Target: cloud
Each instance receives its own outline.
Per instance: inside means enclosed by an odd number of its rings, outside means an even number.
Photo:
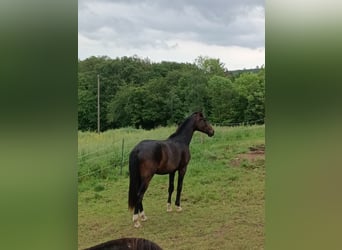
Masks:
[[[91,1],[87,0],[79,0],[79,57],[83,58],[102,53],[120,56],[113,51],[125,53],[136,52],[140,56],[148,51],[152,54],[146,56],[152,59],[163,54],[166,60],[172,58],[171,51],[177,55],[184,54],[184,58],[189,54],[195,54],[184,49],[190,49],[201,48],[213,53],[220,48],[222,52],[229,48],[241,48],[257,54],[264,48],[264,2],[257,0],[216,0],[211,1],[197,0],[188,1],[184,0],[165,1],[137,0],[114,1],[104,0]],[[203,52],[196,55],[210,54],[205,51],[196,51]],[[193,47],[187,47],[190,43]],[[154,55],[157,51],[160,55]]]

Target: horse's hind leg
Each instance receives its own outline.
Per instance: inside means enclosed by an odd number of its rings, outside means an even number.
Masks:
[[[134,227],[137,228],[141,227],[141,225],[138,219],[139,219],[139,210],[138,205],[134,208],[133,221]]]
[[[141,220],[141,221],[145,221],[147,220],[147,216],[145,214],[142,203],[141,201],[138,205],[139,209],[139,216]]]
[[[143,207],[142,202],[138,202],[137,205],[134,210],[133,219],[134,227],[138,228],[142,226],[141,225],[138,219],[139,219],[140,216],[141,221],[146,221],[147,219],[147,215],[146,217],[144,210],[143,212]]]
[[[146,190],[144,181],[139,188],[138,194],[138,201],[134,209],[133,219],[134,227],[138,228],[142,226],[141,225],[138,219],[139,219],[139,215],[143,218],[142,221],[146,221],[147,217],[146,217],[144,212],[143,209],[142,201],[144,193]]]
[[[138,201],[136,206],[134,210],[133,218],[134,226],[135,227],[137,228],[141,226],[141,225],[138,220],[139,216],[141,219],[141,221],[146,221],[147,219],[147,217],[144,212],[142,202],[144,194],[146,191],[150,181],[152,177],[148,178],[143,180],[138,192]]]

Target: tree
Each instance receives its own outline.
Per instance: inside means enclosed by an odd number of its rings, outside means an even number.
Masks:
[[[221,60],[212,58],[200,56],[196,59],[195,60],[195,65],[206,74],[212,76],[214,75],[219,76],[225,76],[225,73],[227,70],[225,67],[224,63],[223,63],[219,61]]]
[[[83,130],[97,130],[97,75],[100,75],[100,84],[101,130],[130,126],[140,127],[148,129],[169,124],[179,123],[190,113],[197,111],[204,111],[214,123],[223,124],[247,122],[263,122],[264,116],[265,87],[264,68],[258,70],[238,71],[238,74],[232,74],[234,77],[228,75],[223,63],[219,60],[201,56],[196,59],[195,63],[183,63],[169,62],[153,63],[147,59],[143,59],[133,56],[112,59],[108,57],[92,57],[78,62],[78,129]]]
[[[264,70],[261,70],[258,74],[252,73],[243,73],[234,81],[234,85],[237,92],[237,98],[235,104],[235,111],[234,115],[236,120],[248,122],[264,123],[265,107],[265,91]]]
[[[97,78],[97,71],[96,67],[102,59],[99,59],[95,57],[91,57],[79,63],[78,82],[78,123],[79,129],[84,130],[96,130],[97,126],[97,84],[96,86]]]
[[[106,117],[108,122],[112,128],[125,127],[131,125],[131,119],[129,111],[130,111],[129,104],[129,98],[133,95],[134,89],[135,87],[131,85],[126,85],[128,86],[124,86],[120,87],[116,94],[108,104],[107,107]]]
[[[232,105],[232,101],[234,97],[235,93],[234,88],[233,90],[232,82],[227,78],[219,76],[213,76],[208,83],[209,88],[210,104],[210,112],[209,116],[210,120],[214,123],[227,123],[231,122],[231,115],[233,106]]]

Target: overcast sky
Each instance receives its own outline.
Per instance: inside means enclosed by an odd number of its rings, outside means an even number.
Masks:
[[[108,56],[112,58],[136,55],[143,58],[147,57],[154,62],[167,61],[188,62],[193,63],[198,56],[207,56],[213,58],[219,58],[229,70],[248,68],[254,68],[265,64],[265,13],[263,0],[122,0],[78,0],[78,57],[82,60],[91,56]]]

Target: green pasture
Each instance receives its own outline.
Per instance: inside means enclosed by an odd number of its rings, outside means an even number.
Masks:
[[[168,175],[155,175],[152,180],[144,198],[144,207],[148,220],[142,224],[142,228],[134,229],[132,221],[132,213],[128,209],[128,156],[131,149],[140,141],[144,139],[166,139],[177,127],[158,128],[150,131],[127,128],[107,131],[100,134],[92,132],[79,132],[78,141],[78,171],[79,175],[78,186],[78,248],[82,249],[102,242],[123,237],[140,237],[154,241],[164,249],[204,249],[264,249],[265,192],[265,164],[263,152],[256,154],[250,153],[250,147],[254,148],[263,147],[265,142],[265,126],[245,126],[243,127],[215,127],[215,136],[210,138],[203,134],[195,131],[190,147],[192,157],[184,180],[181,200],[182,212],[178,213],[174,210],[170,213],[166,213],[166,207],[168,183]],[[174,205],[176,193],[174,192],[172,201]]]

